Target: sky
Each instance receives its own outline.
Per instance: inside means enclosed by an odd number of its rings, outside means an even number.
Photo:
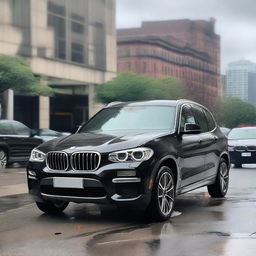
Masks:
[[[256,63],[256,0],[117,0],[117,28],[139,27],[142,21],[164,20],[179,19],[203,19],[208,20],[212,17],[216,18],[216,23],[215,27],[216,33],[221,36],[221,67],[222,73],[224,73],[229,62],[245,59],[251,60]]]

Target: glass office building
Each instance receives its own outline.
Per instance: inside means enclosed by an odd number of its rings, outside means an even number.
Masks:
[[[226,73],[225,97],[238,97],[244,100],[250,101],[251,102],[256,103],[256,64],[250,61],[246,60],[241,60],[239,61],[233,62],[229,64]]]

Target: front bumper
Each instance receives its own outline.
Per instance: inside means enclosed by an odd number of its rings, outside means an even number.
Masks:
[[[229,151],[230,157],[230,162],[234,164],[251,164],[256,163],[256,151]],[[248,157],[248,152],[251,155],[249,156]]]
[[[112,163],[101,167],[95,171],[75,171],[71,170],[65,171],[50,171],[47,167],[37,163],[29,163],[27,170],[28,183],[29,193],[33,196],[35,201],[50,200],[58,200],[69,201],[79,203],[113,203],[119,206],[132,206],[141,208],[145,208],[149,203],[151,199],[151,192],[152,186],[148,186],[151,184],[150,179],[152,179],[153,165],[154,167],[153,161],[149,162],[135,163]],[[56,187],[53,180],[57,177],[64,177],[69,179],[76,178],[82,179],[83,184],[83,188],[70,188]],[[126,176],[120,176],[120,171],[125,171]]]

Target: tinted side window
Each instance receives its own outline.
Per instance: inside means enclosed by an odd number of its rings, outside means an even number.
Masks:
[[[193,106],[193,111],[195,116],[196,122],[200,127],[202,132],[206,132],[209,131],[206,117],[203,109],[199,107],[195,106]]]
[[[209,111],[205,110],[204,110],[207,120],[208,127],[211,132],[216,126],[215,122],[212,116]]]
[[[10,124],[12,123],[6,122],[1,122],[0,125],[0,135],[14,135],[15,133],[12,125]]]
[[[29,136],[30,134],[30,129],[28,127],[21,123],[17,122],[13,122],[12,124],[14,128],[16,134],[19,135]]]
[[[193,114],[192,109],[190,106],[186,105],[182,107],[182,111],[180,123],[180,131],[183,132],[184,130],[185,124],[188,123],[196,124],[196,122]]]

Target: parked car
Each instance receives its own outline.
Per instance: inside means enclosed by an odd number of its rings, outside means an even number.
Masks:
[[[48,129],[39,129],[35,130],[36,135],[35,136],[36,138],[40,138],[41,139],[45,142],[53,139],[59,137],[70,135],[72,133],[64,132],[59,132],[54,130]]]
[[[0,120],[0,169],[3,169],[10,164],[16,163],[20,163],[24,164],[24,163],[28,162],[32,149],[36,147],[43,142],[41,139],[35,138],[32,136],[34,135],[32,130],[23,124],[17,121],[4,120]]]
[[[220,129],[227,137],[228,135],[231,130],[232,129],[230,129],[226,127],[220,127]]]
[[[62,212],[67,206],[69,202],[113,203],[120,207],[134,207],[147,210],[148,214],[158,220],[165,220],[169,218],[172,212],[176,196],[203,186],[207,186],[209,194],[213,197],[223,197],[227,194],[229,179],[229,156],[226,136],[221,132],[212,115],[206,108],[194,102],[183,100],[174,101],[164,100],[112,104],[104,108],[79,129],[77,133],[67,137],[54,139],[39,146],[32,151],[27,171],[29,192],[32,194],[39,209],[48,214],[54,214]]]
[[[236,168],[241,168],[243,164],[256,163],[256,127],[245,127],[241,128],[236,128],[232,129],[228,136],[228,147],[231,160],[231,164],[232,162],[234,164]]]

